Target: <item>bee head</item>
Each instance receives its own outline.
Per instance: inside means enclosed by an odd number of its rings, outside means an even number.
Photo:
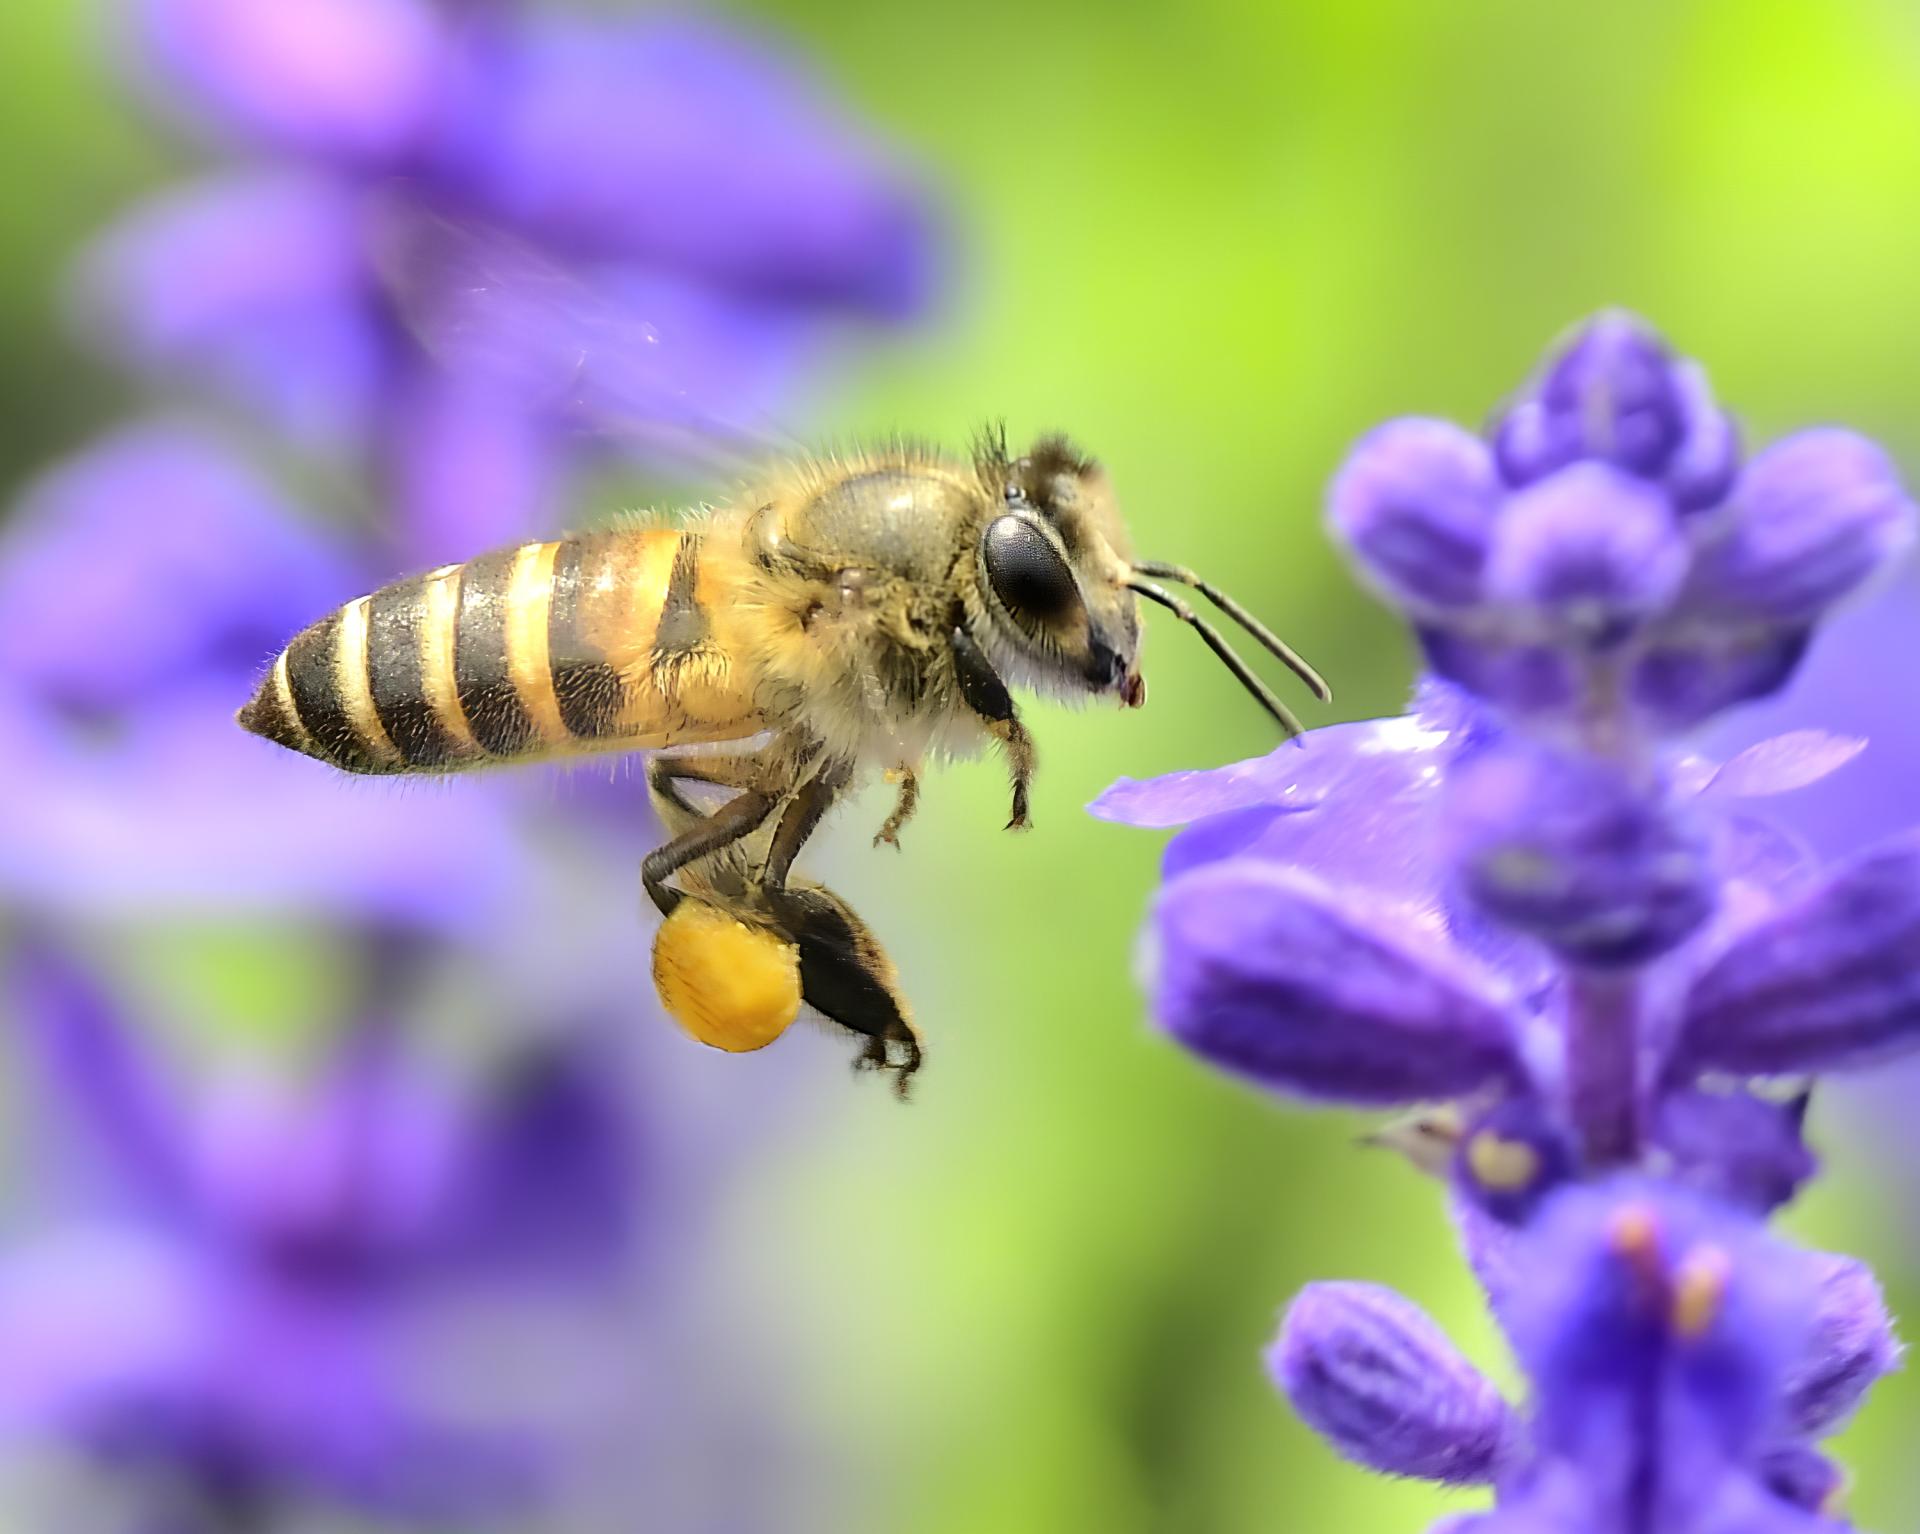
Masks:
[[[1136,594],[1127,585],[1132,569],[1130,548],[1104,471],[1059,436],[1047,436],[1016,460],[1007,455],[1003,440],[989,440],[979,455],[981,475],[996,502],[982,529],[976,557],[991,646],[1003,666],[1028,683],[1055,692],[1114,696],[1131,707],[1144,702],[1145,690],[1139,669],[1140,626]]]

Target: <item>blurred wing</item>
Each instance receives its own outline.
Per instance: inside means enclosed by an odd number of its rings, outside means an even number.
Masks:
[[[385,293],[405,330],[440,369],[467,384],[498,391],[520,406],[656,464],[664,458],[693,470],[735,472],[751,462],[797,450],[795,440],[771,426],[775,410],[808,367],[817,341],[804,316],[777,301],[728,293],[675,274],[627,263],[568,261],[484,223],[434,212],[406,194],[386,197],[373,212],[374,260]]]

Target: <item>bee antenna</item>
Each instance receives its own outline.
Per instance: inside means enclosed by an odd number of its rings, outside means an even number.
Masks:
[[[1242,685],[1280,725],[1288,737],[1303,734],[1303,726],[1287,707],[1228,644],[1214,626],[1195,612],[1186,602],[1147,580],[1137,578],[1126,581],[1127,588],[1173,612],[1181,621],[1193,628]]]
[[[1189,568],[1160,562],[1140,562],[1132,567],[1136,574],[1175,582],[1196,590],[1290,669],[1322,703],[1333,701],[1330,687],[1313,667],[1236,600]]]

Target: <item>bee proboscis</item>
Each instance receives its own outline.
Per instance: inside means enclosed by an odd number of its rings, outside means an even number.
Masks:
[[[1051,435],[1017,458],[990,432],[966,462],[909,444],[794,463],[728,503],[676,525],[638,524],[506,549],[392,584],[345,606],[294,637],[237,718],[247,730],[355,774],[436,773],[600,752],[648,751],[647,789],[670,840],[643,859],[643,883],[677,944],[666,960],[682,1025],[725,1048],[754,1048],[780,1030],[787,963],[802,1001],[867,1040],[858,1061],[909,1080],[923,1053],[893,966],[866,924],[833,892],[793,874],[795,859],[837,800],[877,768],[897,782],[897,801],[874,841],[898,845],[926,760],[998,744],[1012,779],[1010,828],[1025,828],[1036,755],[1011,688],[1144,704],[1139,600],[1161,604],[1194,629],[1287,733],[1300,730],[1292,714],[1210,623],[1158,582],[1182,583],[1204,595],[1326,699],[1318,674],[1237,603],[1187,569],[1136,560],[1103,469]],[[703,994],[703,970],[747,956],[756,935],[781,954],[753,991],[751,1039],[732,1043],[721,988]],[[674,917],[687,901],[732,918],[732,939]]]

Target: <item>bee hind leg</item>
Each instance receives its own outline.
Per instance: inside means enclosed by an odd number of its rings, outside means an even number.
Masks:
[[[824,1015],[868,1040],[856,1061],[856,1069],[892,1070],[897,1094],[906,1097],[911,1079],[922,1063],[922,1048],[893,964],[869,928],[838,895],[819,885],[795,884],[765,891],[769,907],[782,932],[797,944],[802,1000]]]
[[[711,814],[701,818],[667,844],[649,853],[642,863],[642,882],[650,898],[663,915],[670,915],[685,897],[685,892],[665,881],[689,864],[723,850],[753,833],[770,815],[777,801],[769,794],[750,790],[737,795]]]
[[[772,837],[761,879],[760,897],[778,929],[797,946],[802,998],[806,1004],[869,1041],[856,1061],[856,1068],[894,1071],[895,1090],[904,1098],[923,1053],[893,964],[870,929],[837,894],[815,883],[790,880],[791,864],[852,775],[846,764],[828,763],[788,799]]]

